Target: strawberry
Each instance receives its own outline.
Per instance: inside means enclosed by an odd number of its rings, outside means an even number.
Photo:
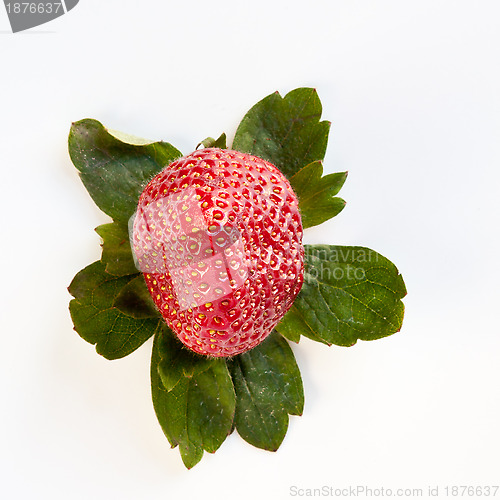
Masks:
[[[187,347],[200,354],[220,357],[231,356],[247,351],[262,342],[289,309],[302,286],[304,269],[304,252],[302,244],[302,227],[297,198],[286,178],[274,165],[255,156],[230,150],[207,148],[181,158],[168,165],[148,183],[140,197],[133,223],[132,242],[137,266],[142,272],[154,302],[169,326]]]

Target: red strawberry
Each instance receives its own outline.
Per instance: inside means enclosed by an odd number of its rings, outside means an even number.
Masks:
[[[173,162],[150,181],[141,195],[133,224],[133,247],[138,266],[143,273],[154,302],[170,327],[184,344],[197,353],[214,356],[232,356],[249,350],[265,339],[291,306],[303,283],[303,264],[302,227],[297,198],[286,178],[274,165],[257,157],[235,151],[209,148],[197,151]]]

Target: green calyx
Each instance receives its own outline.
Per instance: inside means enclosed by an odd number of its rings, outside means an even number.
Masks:
[[[401,329],[404,311],[402,300],[406,293],[404,282],[396,267],[388,259],[368,248],[327,245],[305,245],[305,282],[292,307],[268,338],[254,349],[229,359],[201,357],[187,350],[169,329],[154,305],[142,275],[136,268],[129,241],[128,222],[135,210],[145,184],[166,165],[183,154],[167,142],[151,142],[109,130],[96,120],[85,119],[72,124],[69,137],[69,154],[89,194],[100,209],[112,218],[112,222],[99,226],[96,230],[102,240],[102,257],[76,274],[69,288],[71,316],[77,333],[107,359],[123,358],[154,336],[151,364],[151,382],[153,403],[161,428],[172,446],[178,446],[185,466],[191,468],[200,461],[205,451],[214,453],[234,429],[250,444],[269,451],[276,451],[286,435],[290,415],[302,415],[304,396],[300,372],[288,341],[299,342],[301,336],[329,345],[350,346],[361,340],[372,340],[388,336]],[[323,175],[323,161],[327,145],[330,122],[321,121],[322,107],[316,90],[300,87],[282,97],[277,93],[270,94],[249,110],[237,129],[231,149],[259,156],[277,166],[289,180],[297,195],[304,228],[318,225],[338,215],[346,204],[337,195],[346,180],[347,172]],[[226,134],[215,139],[208,137],[196,146],[227,148]]]

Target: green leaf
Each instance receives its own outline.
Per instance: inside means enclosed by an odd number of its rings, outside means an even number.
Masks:
[[[183,349],[180,343],[169,339],[174,334],[164,327],[163,332],[155,337],[151,366],[152,397],[156,415],[163,430],[172,446],[179,446],[182,459],[187,468],[191,468],[201,460],[204,450],[211,453],[215,452],[230,433],[235,412],[235,395],[233,385],[224,359],[202,358],[198,361],[203,365],[203,369],[189,367],[187,370],[190,376],[181,376],[169,391],[163,386],[159,366],[163,359],[179,360],[183,357],[174,351]],[[164,363],[160,366],[164,376],[168,366]],[[171,367],[178,373],[179,367]]]
[[[140,275],[135,277],[124,286],[119,293],[116,298],[113,305],[121,312],[126,315],[137,319],[150,318],[157,318],[162,317],[157,309],[149,292],[145,281],[143,275]]]
[[[198,355],[184,347],[176,340],[173,335],[165,335],[162,346],[161,361],[158,366],[159,374],[164,388],[168,391],[172,390],[179,381],[184,377],[191,378],[195,375],[207,370],[212,366],[215,359]]]
[[[103,240],[102,247],[102,254],[101,261],[106,265],[105,269],[107,273],[117,276],[123,276],[131,274],[137,274],[139,271],[135,264],[132,253],[127,226],[116,222],[98,226],[95,230]]]
[[[299,343],[301,336],[301,334],[304,330],[302,318],[299,310],[292,306],[281,321],[275,328],[277,331],[287,339],[295,343]]]
[[[318,225],[332,218],[340,213],[345,205],[345,201],[341,198],[334,196],[339,192],[347,177],[347,172],[329,174],[322,177],[323,171],[323,167],[321,161],[316,161],[305,166],[290,179],[290,183],[299,199],[299,205],[303,227],[306,228]]]
[[[393,334],[401,329],[404,312],[404,306],[401,300],[406,294],[405,284],[396,267],[389,260],[372,250],[362,247],[350,247],[319,245],[305,245],[305,256],[306,268],[304,284],[293,305],[282,321],[276,328],[284,336],[296,341],[299,334],[329,345],[352,346],[359,340],[373,340]]]
[[[289,418],[288,414],[298,415],[302,414],[304,401],[303,388],[300,374],[292,350],[284,338],[273,332],[265,341],[253,349],[227,361],[232,376],[237,397],[235,419],[236,428],[241,437],[254,446],[271,451],[277,451],[287,431]]]
[[[214,148],[227,149],[226,140],[226,134],[222,133],[217,140],[211,137],[208,137],[199,143],[196,147],[197,150],[202,144],[204,148]]]
[[[330,122],[320,121],[322,106],[315,89],[309,88],[299,88],[289,92],[283,99],[278,92],[266,97],[250,109],[241,122],[236,132],[232,148],[239,151],[249,153],[268,160],[281,170],[284,175],[289,178],[309,163],[323,159],[326,151]]]
[[[135,211],[139,197],[145,186],[151,179],[169,163],[181,156],[180,152],[169,143],[159,142],[144,144],[128,144],[111,134],[97,120],[85,119],[72,124],[69,136],[69,152],[75,167],[79,170],[81,178],[90,195],[99,208],[115,220],[126,224]]]
[[[82,338],[88,342],[96,345],[96,351],[108,359],[116,359],[128,355],[144,343],[147,339],[153,335],[159,323],[159,319],[136,319],[124,314],[114,307],[114,303],[121,290],[130,282],[133,276],[116,277],[105,272],[105,265],[98,260],[85,268],[76,275],[69,287],[69,291],[74,298],[70,303],[70,311],[75,329]]]

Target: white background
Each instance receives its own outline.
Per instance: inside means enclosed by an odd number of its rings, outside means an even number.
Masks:
[[[122,0],[83,0],[67,15],[28,32],[12,35],[5,12],[0,10],[0,82],[1,253],[2,257],[0,383],[0,497],[7,499],[137,499],[194,498],[287,499],[296,488],[367,486],[373,488],[439,488],[443,499],[446,486],[500,484],[499,244],[500,130],[500,3],[496,1],[422,0],[418,1],[233,1],[189,2]],[[306,233],[306,241],[370,246],[395,262],[404,276],[408,291],[403,332],[377,342],[360,342],[352,348],[328,347],[304,339],[294,349],[303,375],[306,397],[304,416],[292,417],[286,439],[277,454],[261,451],[245,443],[236,433],[191,471],[185,470],[177,450],[171,450],[156,420],[150,399],[149,378],[150,341],[126,359],[111,362],[102,358],[72,330],[66,288],[77,271],[99,257],[99,239],[92,228],[109,220],[92,203],[69,159],[66,141],[71,122],[87,117],[97,118],[109,127],[142,137],[167,140],[188,154],[202,138],[226,131],[231,138],[241,117],[257,101],[277,89],[282,95],[299,86],[316,86],[323,103],[323,118],[333,121],[325,170],[350,172],[341,194],[349,204],[337,218]]]

